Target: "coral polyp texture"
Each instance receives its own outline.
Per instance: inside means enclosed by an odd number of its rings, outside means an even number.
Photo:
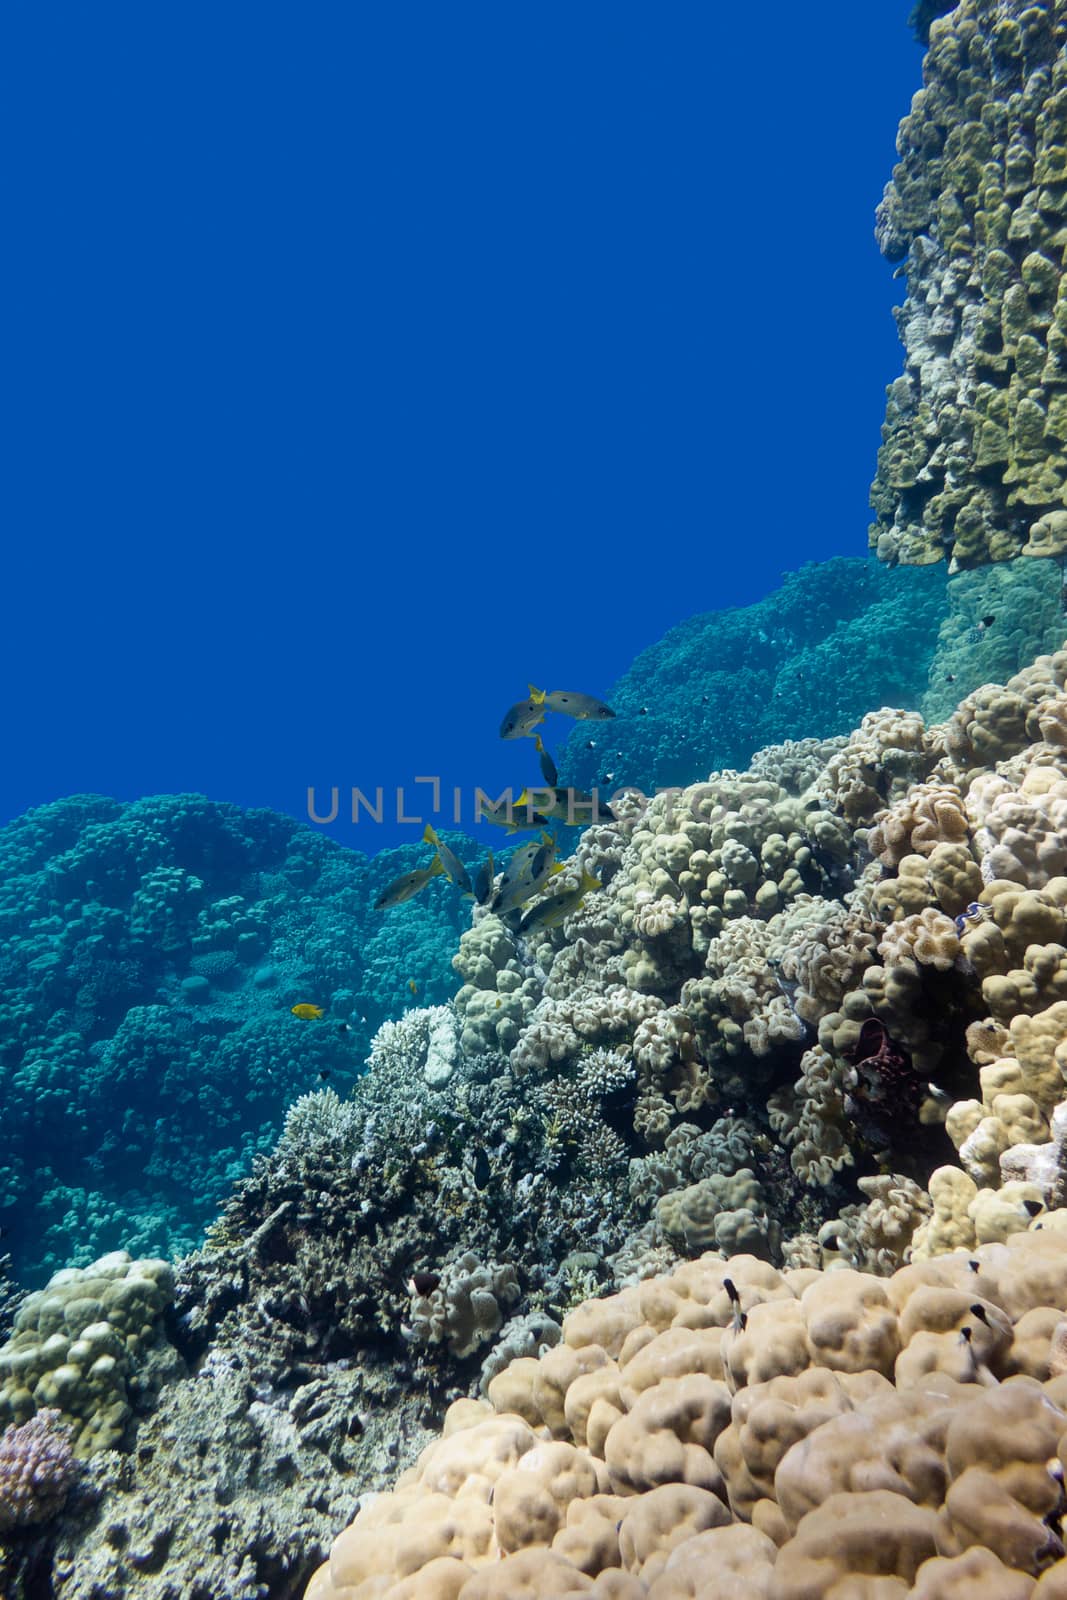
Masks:
[[[0,1535],[50,1522],[62,1510],[77,1472],[77,1463],[58,1410],[44,1408],[22,1425],[11,1424],[0,1432]]]
[[[611,1600],[813,1600],[1059,1600],[1067,1591],[1067,1565],[1060,1533],[1067,1451],[1067,1256],[1059,1233],[1030,1232],[878,1277],[852,1270],[775,1269],[753,1256],[702,1257],[662,1276],[575,1308],[564,1321],[562,1343],[537,1358],[519,1358],[492,1378],[486,1399],[460,1398],[448,1409],[442,1431],[389,1493],[368,1498],[308,1585],[304,1600],[491,1600],[585,1594]]]
[[[146,1372],[152,1359],[167,1349],[160,1322],[173,1297],[173,1270],[162,1260],[132,1261],[126,1252],[114,1252],[83,1271],[72,1267],[55,1274],[45,1289],[26,1296],[15,1316],[12,1337],[0,1349],[0,1423],[24,1424],[47,1411],[61,1417],[71,1430],[71,1446],[83,1457],[122,1442],[132,1415],[131,1397],[147,1389]]]
[[[890,386],[872,503],[877,516],[869,537],[880,558],[890,563],[933,563],[947,557],[952,570],[1020,555],[1062,557],[1067,547],[1067,295],[1063,278],[1067,185],[1067,6],[1015,0],[962,0],[949,15],[930,21],[924,81],[898,133],[899,161],[879,209],[877,233],[882,251],[906,273],[907,297],[897,317],[905,350],[905,372]]]

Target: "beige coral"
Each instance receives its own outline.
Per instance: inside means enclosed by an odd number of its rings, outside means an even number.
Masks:
[[[745,1257],[689,1262],[669,1276],[578,1307],[566,1320],[563,1345],[500,1373],[490,1385],[491,1404],[461,1400],[449,1410],[443,1433],[390,1492],[370,1499],[306,1590],[309,1600],[534,1597],[582,1593],[624,1600],[703,1600],[710,1572],[745,1600],[810,1600],[848,1595],[911,1600],[1059,1600],[1067,1566],[1054,1526],[1060,1507],[1067,1435],[1061,1329],[1067,1325],[1067,1258],[1055,1239],[1032,1232],[900,1269],[885,1281],[849,1270],[781,1272]],[[1026,1349],[1030,1373],[1019,1372],[1016,1353]]]

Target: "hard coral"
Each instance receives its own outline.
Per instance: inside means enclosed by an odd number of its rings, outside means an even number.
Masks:
[[[1032,1234],[896,1273],[885,1282],[850,1271],[778,1273],[743,1256],[728,1264],[706,1257],[667,1277],[578,1308],[565,1322],[563,1345],[536,1361],[521,1361],[492,1380],[489,1405],[456,1402],[443,1433],[392,1491],[361,1510],[307,1590],[307,1600],[338,1600],[353,1590],[388,1600],[441,1592],[465,1600],[487,1595],[587,1593],[664,1600],[702,1595],[714,1571],[740,1596],[805,1600],[848,1594],[932,1600],[975,1594],[998,1600],[1061,1594],[1067,1561],[1053,1525],[1063,1507],[1065,1393],[1050,1369],[1057,1318],[1067,1303],[1067,1266],[1054,1242]],[[1052,1307],[1033,1353],[1034,1375],[1018,1375],[1011,1337],[1041,1306]],[[745,1307],[746,1327],[737,1328],[733,1296]]]
[[[77,1463],[71,1445],[69,1431],[63,1424],[58,1410],[44,1407],[22,1425],[9,1424],[0,1435],[0,1535],[48,1522],[62,1510],[77,1471]]]

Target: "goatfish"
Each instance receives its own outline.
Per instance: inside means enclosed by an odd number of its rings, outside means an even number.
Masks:
[[[479,905],[485,905],[492,895],[495,875],[494,858],[491,848],[487,858],[478,869],[474,882],[474,898]]]
[[[535,728],[544,720],[546,695],[529,684],[529,698],[513,705],[506,714],[500,726],[500,739],[511,739],[529,736]]]
[[[473,898],[473,887],[467,869],[451,849],[439,837],[432,825],[428,823],[425,828],[423,838],[424,842],[434,846],[446,877],[465,894]]]
[[[496,896],[492,904],[492,910],[500,916],[531,899],[555,872],[564,870],[563,864],[555,861],[557,843],[548,835],[542,835],[538,841],[533,841],[517,850],[509,861]]]
[[[444,868],[439,856],[435,856],[429,867],[415,870],[402,875],[390,883],[374,903],[374,910],[385,910],[410,900],[423,889],[434,877],[443,873]]]
[[[540,735],[535,736],[535,747],[538,753],[542,775],[546,784],[550,788],[555,789],[558,784],[558,771],[553,758],[546,748]]]
[[[577,720],[607,720],[615,717],[615,711],[601,701],[591,696],[571,691],[554,691],[543,693],[530,684],[530,694],[532,700],[539,696],[537,703],[543,705],[544,709],[557,712],[571,717]]]
[[[291,1007],[291,1014],[300,1019],[306,1021],[321,1019],[325,1015],[322,1007],[309,1003],[299,1003]]]
[[[603,887],[602,882],[584,869],[578,884],[572,887],[547,896],[538,904],[525,913],[519,925],[518,932],[523,935],[537,928],[557,928],[575,911],[579,908],[588,894]]]

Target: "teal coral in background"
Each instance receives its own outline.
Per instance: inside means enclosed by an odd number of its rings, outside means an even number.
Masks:
[[[1012,561],[962,572],[948,581],[948,609],[940,627],[936,650],[930,666],[928,687],[920,705],[927,722],[941,721],[953,712],[961,696],[984,682],[1003,682],[1042,654],[1061,649],[1065,635],[1062,562],[1055,559],[1019,558]],[[989,615],[995,619],[987,629],[978,625]]]
[[[930,567],[891,572],[872,560],[840,558],[785,574],[782,587],[757,604],[691,616],[639,656],[610,693],[618,718],[602,730],[579,728],[567,743],[566,776],[583,785],[633,783],[643,788],[695,781],[714,769],[743,767],[757,748],[784,740],[844,733],[879,704],[916,704],[926,687],[928,665],[945,607],[946,574]]]
[[[367,859],[285,816],[187,796],[152,797],[128,805],[97,796],[75,797],[35,810],[0,831],[0,1212],[17,1272],[28,1281],[123,1244],[138,1253],[173,1254],[190,1248],[254,1153],[272,1146],[290,1101],[329,1078],[341,1091],[362,1068],[376,1026],[413,1002],[407,980],[417,983],[419,1004],[444,1002],[458,987],[450,959],[470,915],[458,894],[444,879],[432,884],[420,901],[383,915],[372,907],[386,881],[428,859],[426,846],[408,846]],[[301,1000],[324,1006],[322,1022],[301,1022],[289,1012]],[[473,861],[478,851],[470,841],[452,838],[453,847]]]
[[[603,790],[630,783],[644,789],[696,781],[714,770],[745,767],[757,749],[788,740],[844,734],[880,705],[923,710],[931,720],[944,715],[983,681],[1003,680],[1045,651],[1058,647],[1063,637],[1062,577],[1058,561],[1025,559],[947,579],[942,565],[889,569],[870,559],[837,558],[786,574],[781,588],[754,605],[691,616],[642,653],[610,692],[617,719],[601,726],[580,725],[570,737],[560,766],[569,782]],[[996,621],[986,630],[977,624],[992,611]]]

